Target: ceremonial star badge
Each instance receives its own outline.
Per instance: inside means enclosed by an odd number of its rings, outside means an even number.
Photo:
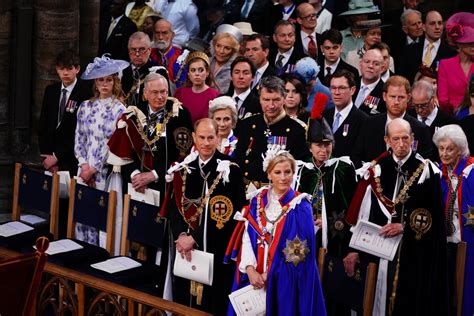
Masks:
[[[300,262],[304,262],[307,254],[308,254],[310,250],[308,249],[307,244],[307,240],[300,240],[298,236],[297,236],[292,240],[286,240],[286,246],[284,250],[283,251],[286,257],[285,261],[290,263],[290,262],[297,266]]]
[[[468,207],[468,212],[464,213],[463,215],[466,219],[465,227],[466,226],[470,226],[474,228],[474,207],[469,205],[467,205]]]

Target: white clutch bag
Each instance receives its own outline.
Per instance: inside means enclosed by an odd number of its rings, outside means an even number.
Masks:
[[[213,279],[213,262],[214,254],[205,252],[198,250],[194,250],[192,253],[192,260],[189,262],[178,253],[176,254],[175,259],[173,271],[173,275],[208,285],[212,285]]]

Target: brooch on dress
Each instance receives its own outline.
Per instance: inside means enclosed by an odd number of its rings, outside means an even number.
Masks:
[[[293,263],[295,267],[301,262],[304,262],[307,254],[311,251],[309,249],[307,246],[307,240],[300,240],[297,235],[293,240],[286,240],[286,246],[283,251],[285,255],[285,261],[289,263]]]
[[[474,228],[474,207],[469,205],[467,205],[468,209],[468,212],[467,212],[462,215],[466,218],[466,223],[463,225],[466,226],[471,226],[471,228]]]

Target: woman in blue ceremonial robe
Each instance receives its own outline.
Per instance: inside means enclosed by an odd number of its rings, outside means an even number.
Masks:
[[[457,125],[447,125],[442,127],[434,134],[433,139],[438,148],[441,162],[440,167],[442,172],[441,185],[445,205],[448,258],[448,271],[450,295],[450,306],[452,314],[457,314],[454,298],[456,294],[456,268],[456,260],[459,242],[463,241],[467,243],[466,251],[463,294],[462,301],[462,311],[461,315],[465,316],[474,314],[474,191],[474,158],[469,156],[468,142],[463,130]]]
[[[254,192],[250,204],[242,210],[236,218],[240,221],[233,235],[228,249],[233,251],[231,256],[237,259],[237,268],[233,291],[251,284],[257,289],[266,288],[266,315],[326,315],[325,307],[316,262],[315,235],[311,205],[307,194],[294,191],[291,187],[296,166],[295,160],[289,153],[278,148],[271,148],[267,152],[263,165],[270,181],[270,185]],[[230,307],[229,314],[233,314],[234,310]]]

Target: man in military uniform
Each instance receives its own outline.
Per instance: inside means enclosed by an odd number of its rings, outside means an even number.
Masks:
[[[172,167],[169,172],[173,177],[173,195],[169,201],[169,218],[176,247],[176,255],[191,260],[193,254],[192,250],[197,249],[214,254],[214,274],[212,287],[180,278],[175,276],[174,293],[174,301],[197,308],[216,315],[225,315],[229,301],[227,296],[230,294],[235,266],[223,264],[225,251],[235,226],[233,215],[242,208],[245,198],[241,175],[238,165],[230,161],[229,157],[217,151],[218,144],[217,125],[212,119],[204,118],[196,122],[193,137],[197,150],[185,158],[183,162]]]
[[[142,193],[147,187],[160,191],[160,207],[168,187],[165,178],[166,171],[173,162],[178,160],[187,154],[192,145],[192,139],[191,135],[192,125],[189,112],[183,107],[177,99],[168,96],[168,82],[163,76],[151,72],[144,80],[144,97],[148,101],[146,113],[133,106],[129,106],[117,123],[117,128],[108,143],[110,149],[108,163],[114,166],[114,173],[121,169],[122,179],[126,192],[127,184],[131,182],[134,190]],[[163,285],[166,273],[167,249],[163,249],[160,267],[163,278]],[[147,260],[155,262],[154,255],[157,251],[148,249]],[[166,239],[163,244],[167,244]]]
[[[401,118],[396,118],[387,124],[385,141],[390,149],[371,163],[367,163],[361,170],[366,170],[352,201],[346,217],[348,223],[355,224],[359,221],[365,220],[380,226],[379,235],[388,238],[403,235],[395,256],[392,261],[369,255],[363,251],[359,254],[378,264],[378,272],[373,315],[413,315],[448,314],[447,307],[446,242],[445,222],[439,182],[439,176],[435,174],[437,167],[411,150],[414,139],[409,122]],[[359,259],[358,252],[350,252],[344,260],[345,271],[351,277],[354,273],[354,265]]]
[[[281,79],[274,76],[269,76],[262,79],[259,86],[260,102],[262,108],[263,114],[258,114],[244,119],[240,124],[238,133],[239,137],[235,153],[236,159],[242,169],[244,177],[244,182],[248,187],[251,183],[255,188],[259,188],[262,184],[268,182],[267,176],[263,169],[262,164],[263,160],[262,156],[267,150],[268,146],[278,146],[289,151],[297,160],[303,160],[310,157],[309,152],[305,142],[305,130],[299,123],[288,116],[283,108],[286,92],[284,83]]]

